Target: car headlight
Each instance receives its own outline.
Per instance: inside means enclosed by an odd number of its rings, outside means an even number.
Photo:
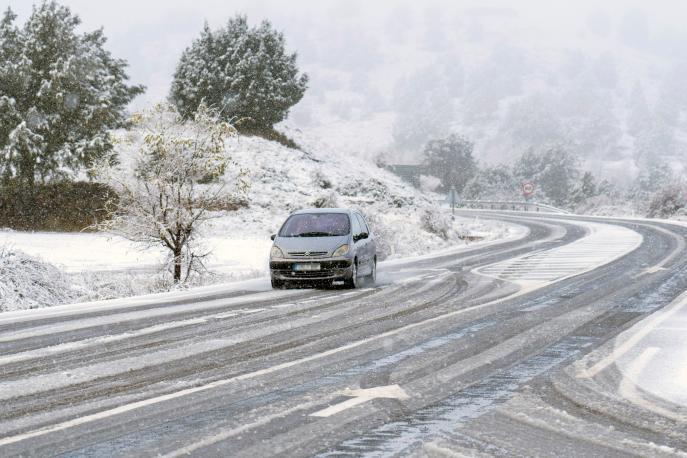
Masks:
[[[283,258],[284,256],[282,251],[279,247],[275,246],[274,245],[271,249],[270,256],[272,258]]]
[[[349,248],[348,244],[344,244],[338,248],[333,252],[332,257],[336,257],[343,256],[348,253],[349,249]]]

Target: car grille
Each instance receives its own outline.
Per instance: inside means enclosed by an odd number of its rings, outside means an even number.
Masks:
[[[315,262],[321,265],[321,270],[318,272],[321,272],[333,269],[343,269],[348,268],[351,264],[351,260],[327,260]],[[288,261],[270,261],[270,268],[273,270],[285,271],[289,271],[289,272],[293,270],[292,265],[295,263]],[[306,271],[306,273],[316,273],[319,271]],[[303,271],[299,271],[298,273],[303,273]]]
[[[307,278],[319,278],[317,279],[331,278],[335,276],[335,273],[330,271],[297,271],[299,272],[291,271],[293,272],[288,272],[283,275],[296,279],[301,278],[309,279]]]
[[[295,252],[288,252],[289,257],[320,257],[325,256],[329,253],[325,251],[299,251]]]

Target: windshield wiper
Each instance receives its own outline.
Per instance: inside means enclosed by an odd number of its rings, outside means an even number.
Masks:
[[[302,237],[311,237],[328,236],[332,236],[333,234],[326,232],[305,232],[297,235],[297,236]]]

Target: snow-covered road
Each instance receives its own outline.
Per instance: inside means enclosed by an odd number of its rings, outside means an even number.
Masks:
[[[489,216],[526,228],[503,240],[381,265],[378,284],[357,290],[303,290],[267,291],[263,279],[161,295],[0,314],[0,453],[63,454],[67,456],[105,456],[139,454],[250,456],[334,454],[349,453],[377,455],[442,450],[528,454],[536,444],[538,454],[567,453],[560,445],[572,440],[578,454],[609,455],[660,446],[686,449],[687,439],[658,421],[638,434],[636,422],[626,423],[616,412],[631,408],[634,418],[661,414],[631,402],[606,382],[624,369],[602,361],[614,352],[607,340],[633,321],[674,300],[687,286],[687,253],[680,241],[687,229],[660,223],[618,222],[493,212]],[[510,280],[500,272],[483,275],[486,266],[502,266],[535,251],[541,264],[581,253],[590,253],[565,272],[535,283]],[[555,422],[538,421],[550,417],[577,428],[557,429]],[[618,239],[617,250],[598,249]],[[604,396],[607,410],[596,402]],[[598,431],[593,439],[582,432]],[[624,388],[645,389],[633,383]]]

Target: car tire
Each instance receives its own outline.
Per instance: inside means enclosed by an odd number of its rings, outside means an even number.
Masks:
[[[352,265],[352,273],[350,278],[344,280],[344,286],[348,288],[353,289],[357,288],[358,284],[358,279],[357,260],[354,260],[354,261]]]
[[[285,289],[285,283],[284,281],[273,278],[271,278],[271,285],[273,289]]]
[[[377,264],[376,257],[373,261],[370,274],[367,277],[367,281],[372,285],[376,284],[377,268]]]

